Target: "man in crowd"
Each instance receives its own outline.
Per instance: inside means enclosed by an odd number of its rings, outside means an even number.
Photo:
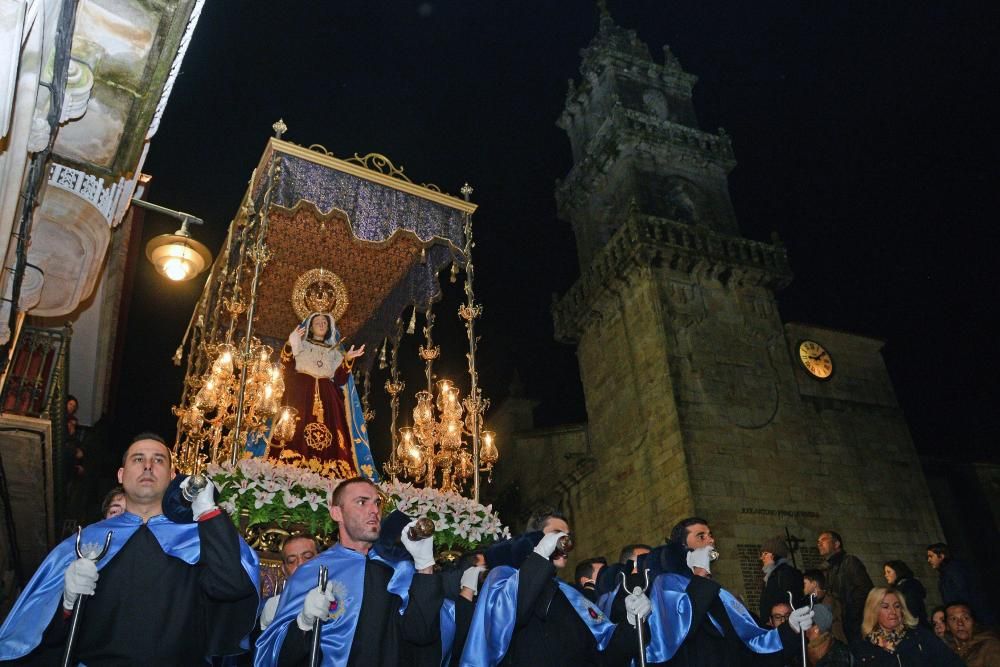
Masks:
[[[646,578],[644,572],[640,571],[639,562],[652,550],[649,545],[636,543],[627,545],[621,549],[618,562],[600,570],[596,582],[597,605],[615,624],[626,620],[624,598],[637,587],[646,590]],[[625,579],[625,590],[623,590],[622,583],[623,575]]]
[[[597,603],[596,583],[599,572],[607,565],[606,559],[602,557],[595,557],[583,560],[577,565],[574,575],[576,588],[591,602]]]
[[[808,664],[813,667],[853,667],[854,660],[847,646],[832,635],[833,616],[829,608],[825,605],[820,604],[814,606],[814,623],[812,627],[806,630]]]
[[[843,623],[846,636],[850,642],[861,637],[861,625],[866,598],[873,585],[864,565],[858,558],[846,552],[842,537],[835,531],[824,531],[817,537],[817,547],[820,554],[826,559],[825,570],[827,590],[831,592],[840,600],[843,610]]]
[[[767,617],[767,627],[776,628],[787,622],[793,610],[791,606],[786,602],[778,602],[772,606]]]
[[[280,550],[282,561],[281,568],[286,580],[303,564],[316,556],[319,551],[315,538],[307,534],[291,535],[283,541]],[[260,630],[265,629],[273,619],[280,600],[280,594],[275,594],[266,601],[260,616]]]
[[[450,649],[449,666],[458,667],[471,625],[476,605],[476,600],[484,574],[487,570],[485,556],[482,550],[476,550],[465,553],[459,560],[452,571],[444,575],[446,601],[443,613],[454,615],[455,633]],[[452,610],[447,609],[449,601],[453,603]]]
[[[551,667],[589,665],[626,665],[638,655],[638,639],[635,627],[650,611],[649,600],[642,593],[629,595],[625,602],[628,616],[627,623],[614,624],[577,590],[556,578],[556,570],[566,566],[567,556],[558,549],[559,539],[569,534],[569,526],[564,516],[552,509],[533,514],[522,537],[487,550],[487,562],[492,569],[480,593],[468,638],[461,660],[462,667],[493,667],[497,665],[530,665],[545,664]]]
[[[713,667],[744,664],[771,655],[776,661],[788,656],[793,657],[799,646],[797,634],[811,626],[813,613],[807,606],[789,613],[788,622],[775,630],[765,630],[737,599],[711,578],[711,568],[715,543],[707,521],[698,517],[689,517],[675,525],[666,544],[653,550],[644,561],[655,577],[650,589],[653,611],[649,621],[651,639],[646,653],[648,661],[679,667]]]
[[[256,665],[302,665],[308,660],[314,635],[315,623],[319,623],[322,664],[374,667],[414,663],[408,658],[410,650],[419,652],[440,642],[440,613],[443,601],[441,576],[434,573],[433,538],[411,539],[407,531],[417,522],[412,522],[403,528],[400,539],[411,559],[388,559],[373,548],[380,535],[382,502],[377,488],[368,479],[357,477],[342,481],[331,495],[330,514],[338,526],[338,543],[297,568],[286,585],[273,620],[257,641]],[[329,579],[325,588],[316,585],[320,566],[327,566]]]
[[[646,544],[636,543],[627,545],[623,547],[620,553],[618,563],[624,568],[626,573],[638,573],[639,569],[638,565],[641,558],[652,551],[652,547]]]
[[[808,601],[813,595],[813,603],[822,604],[830,609],[832,616],[831,633],[835,639],[846,645],[847,642],[843,627],[842,612],[842,606],[837,598],[826,590],[826,579],[823,571],[816,569],[809,569],[803,573],[803,600]]]
[[[55,665],[65,645],[74,608],[84,596],[88,596],[78,630],[71,664],[137,664],[157,666],[201,664],[208,656],[232,655],[248,648],[244,641],[253,625],[258,603],[258,562],[255,553],[242,541],[229,517],[216,507],[211,482],[190,503],[195,523],[175,523],[163,516],[163,498],[173,476],[171,453],[161,436],[145,433],[136,437],[126,450],[118,476],[125,496],[126,512],[82,529],[83,557],[77,558],[74,538],[64,541],[46,558],[14,606],[0,630],[0,661],[30,655],[29,661]],[[100,551],[110,530],[110,548],[99,562],[90,559]]]
[[[760,600],[760,617],[762,621],[766,618],[766,614],[775,604],[782,602],[789,604],[789,592],[796,606],[800,604],[803,590],[803,574],[788,562],[788,549],[784,540],[779,536],[765,540],[762,544],[760,550],[760,558],[765,583]]]
[[[126,512],[126,501],[124,491],[120,485],[112,488],[106,495],[102,503],[101,510],[101,514],[104,519],[108,519]]]
[[[969,604],[958,601],[948,604],[945,608],[947,627],[954,641],[953,649],[964,660],[968,667],[1000,667],[1000,639],[991,631],[979,628],[972,610]]]
[[[992,610],[982,594],[980,585],[970,568],[964,562],[954,559],[947,544],[938,542],[927,546],[927,563],[939,573],[939,589],[943,604],[960,601],[969,605],[976,617],[983,624],[992,625],[994,621]]]

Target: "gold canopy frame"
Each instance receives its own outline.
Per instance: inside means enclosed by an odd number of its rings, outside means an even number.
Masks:
[[[342,278],[350,302],[337,324],[345,340],[364,334],[370,343],[375,334],[365,326],[388,319],[383,311],[379,320],[373,319],[379,308],[390,308],[396,331],[378,331],[376,340],[399,337],[399,320],[406,306],[430,307],[431,300],[400,304],[400,288],[414,267],[427,261],[430,248],[438,246],[433,272],[435,299],[441,297],[437,275],[442,257],[451,259],[453,277],[461,267],[466,273],[466,298],[472,302],[471,217],[477,206],[468,199],[472,189],[464,185],[461,199],[444,193],[436,186],[415,184],[385,156],[375,153],[341,160],[316,144],[307,148],[271,137],[248,185],[221,252],[216,259],[174,362],[180,365],[186,344],[188,353],[184,388],[180,404],[178,438],[175,447],[180,468],[196,472],[206,460],[235,462],[246,440],[245,373],[233,402],[236,414],[219,416],[211,439],[190,437],[191,421],[184,418],[186,407],[192,405],[214,353],[224,344],[249,360],[252,351],[261,349],[257,339],[272,343],[283,341],[298,321],[290,299],[296,279],[309,270],[324,269]],[[296,196],[289,206],[289,191],[279,191],[282,202],[276,204],[276,188],[284,187],[282,165],[286,157],[357,178],[376,186],[433,203],[449,220],[451,236],[424,233],[424,239],[410,229],[398,228],[378,241],[360,238],[349,213],[350,203],[321,207],[304,196]],[[473,391],[477,383],[472,322],[467,320],[471,348],[468,356]],[[474,457],[478,465],[478,427],[473,435]],[[393,408],[393,449],[395,453],[396,401]],[[260,428],[259,418],[249,428]],[[474,489],[478,498],[478,473]]]

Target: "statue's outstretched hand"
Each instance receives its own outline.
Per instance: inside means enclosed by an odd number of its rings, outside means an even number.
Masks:
[[[348,360],[352,360],[357,358],[363,355],[365,346],[363,345],[357,349],[352,345],[349,350],[345,354],[345,358]]]

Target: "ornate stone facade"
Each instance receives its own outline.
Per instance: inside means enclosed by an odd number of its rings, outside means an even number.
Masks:
[[[940,538],[940,527],[917,456],[880,353],[881,341],[825,328],[781,322],[774,293],[792,279],[784,247],[741,238],[728,192],[727,175],[735,163],[728,137],[698,130],[691,102],[693,80],[665,48],[665,64],[654,63],[642,42],[604,15],[597,36],[583,52],[582,84],[572,84],[560,123],[570,137],[575,163],[556,193],[560,213],[574,226],[582,269],[579,281],[553,307],[557,338],[577,345],[589,423],[560,430],[532,431],[516,398],[493,417],[504,442],[514,442],[498,470],[497,503],[523,515],[539,504],[558,504],[572,515],[580,558],[600,554],[614,558],[625,543],[662,543],[675,521],[692,514],[710,519],[722,556],[715,569],[723,584],[753,601],[759,591],[758,547],[763,539],[786,531],[805,540],[797,563],[814,564],[816,534],[825,528],[841,531],[849,551],[862,557],[874,579],[879,582],[882,561],[899,557],[932,582],[923,564],[925,545]],[[798,344],[805,339],[820,342],[833,358],[834,374],[825,381],[809,376],[799,359]]]

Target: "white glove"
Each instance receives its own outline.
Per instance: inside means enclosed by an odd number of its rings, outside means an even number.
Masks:
[[[643,593],[642,589],[637,586],[625,599],[625,607],[628,621],[634,628],[638,621],[645,619],[651,612],[651,600]]]
[[[542,539],[534,549],[534,552],[546,559],[550,559],[552,555],[556,550],[558,541],[562,536],[567,534],[563,532],[559,531],[545,534]]]
[[[269,598],[265,603],[261,612],[259,622],[261,631],[263,630],[273,621],[280,599],[280,595],[276,595]]]
[[[69,565],[64,574],[64,583],[63,606],[66,610],[72,610],[79,595],[94,595],[96,590],[96,584],[98,580],[98,572],[95,562],[87,558],[78,558]]]
[[[195,497],[191,504],[192,513],[195,521],[199,520],[200,516],[207,512],[217,509],[214,493],[215,488],[213,483],[209,480],[206,487]],[[190,482],[190,476],[181,482],[180,487],[182,492],[186,489]]]
[[[803,607],[796,609],[789,614],[788,622],[790,626],[796,633],[801,633],[813,626],[814,611],[807,606]]]
[[[336,600],[332,591],[332,582],[327,584],[325,592],[318,586],[309,591],[304,599],[303,609],[299,614],[296,619],[298,627],[304,631],[312,630],[314,622],[318,619],[322,621],[326,620],[329,614],[330,604]]]
[[[686,558],[687,565],[693,570],[696,566],[710,573],[711,571],[711,554],[713,547],[709,546],[705,546],[688,552]]]
[[[487,569],[483,566],[472,566],[465,570],[462,576],[460,584],[462,588],[470,589],[474,595],[478,592],[479,580],[479,575]]]
[[[417,521],[415,520],[407,524],[402,531],[401,542],[413,558],[415,569],[420,570],[434,565],[435,561],[433,551],[433,536],[415,541],[410,539],[408,533],[410,529],[416,525]]]

